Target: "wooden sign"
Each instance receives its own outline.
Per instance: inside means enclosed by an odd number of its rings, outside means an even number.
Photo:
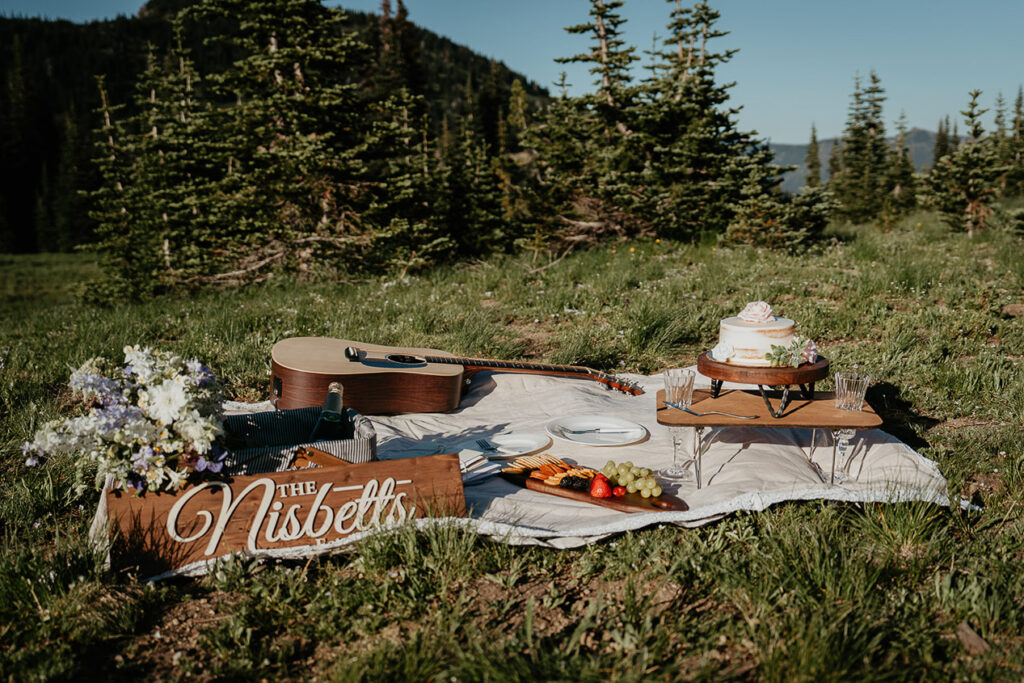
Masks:
[[[108,517],[113,523],[115,535],[111,550],[111,567],[133,570],[146,577],[184,573],[202,573],[204,562],[239,552],[257,555],[300,557],[328,551],[349,535],[426,516],[466,516],[458,455],[443,455],[236,477],[187,486],[175,494],[151,493],[138,497],[120,490],[106,492]]]

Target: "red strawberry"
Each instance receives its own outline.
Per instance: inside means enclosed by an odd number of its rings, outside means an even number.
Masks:
[[[592,481],[590,489],[590,496],[598,498],[606,498],[612,496],[612,490],[606,478],[595,477]]]
[[[612,495],[616,497],[620,497],[624,496],[627,492],[626,488],[622,486],[615,486],[612,490]]]

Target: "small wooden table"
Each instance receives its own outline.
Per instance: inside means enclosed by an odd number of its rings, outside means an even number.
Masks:
[[[657,422],[668,427],[691,427],[695,429],[694,452],[697,486],[702,487],[703,430],[712,427],[756,427],[813,429],[810,454],[813,456],[818,430],[827,430],[833,435],[833,455],[829,484],[835,484],[835,462],[840,431],[871,429],[881,426],[882,420],[866,401],[861,411],[841,410],[834,407],[834,394],[830,392],[817,392],[813,398],[792,397],[781,416],[775,417],[759,393],[743,390],[725,390],[714,399],[709,392],[694,390],[692,410],[698,413],[718,411],[740,415],[756,415],[754,419],[743,419],[719,415],[698,416],[665,406],[665,390],[659,390],[657,397]]]
[[[758,386],[760,394],[772,417],[779,418],[783,416],[789,403],[791,386],[799,386],[805,399],[813,399],[815,395],[815,383],[828,377],[830,364],[827,358],[820,355],[814,363],[805,363],[796,368],[790,367],[755,367],[734,365],[714,360],[706,352],[698,357],[697,366],[698,372],[711,379],[711,398],[718,398],[724,381]],[[778,408],[772,408],[766,387],[785,387],[782,391]]]

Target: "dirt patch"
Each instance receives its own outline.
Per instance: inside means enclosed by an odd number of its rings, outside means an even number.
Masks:
[[[547,352],[553,332],[543,324],[529,323],[518,321],[513,321],[506,324],[506,330],[517,340],[523,342],[523,349],[521,355],[521,359],[535,359],[542,358]]]
[[[182,675],[178,668],[179,661],[185,658],[201,664],[190,677],[196,680],[209,680],[210,676],[204,673],[201,663],[206,658],[200,648],[201,632],[214,626],[221,620],[229,618],[238,596],[232,593],[213,593],[174,604],[156,618],[148,632],[133,639],[120,655],[115,656],[114,661],[118,667],[129,670],[134,678],[166,679]]]
[[[977,418],[967,416],[963,416],[943,421],[934,428],[939,429],[958,429],[974,427],[991,427],[1000,425],[996,421]]]
[[[974,500],[976,496],[983,500],[990,497],[1000,495],[1005,489],[1001,475],[997,473],[976,474],[968,480],[961,495],[968,500]]]

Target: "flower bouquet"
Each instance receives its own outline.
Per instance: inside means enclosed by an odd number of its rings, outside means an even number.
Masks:
[[[74,455],[80,483],[89,474],[95,474],[96,487],[101,489],[108,475],[113,477],[118,487],[135,492],[181,489],[192,473],[219,473],[227,453],[216,441],[224,432],[221,420],[222,386],[211,370],[195,359],[186,361],[171,353],[131,346],[124,349],[124,365],[120,367],[103,358],[93,358],[71,373],[70,387],[86,408],[82,415],[47,422],[24,447],[27,465],[36,466],[42,458],[61,453]]]

